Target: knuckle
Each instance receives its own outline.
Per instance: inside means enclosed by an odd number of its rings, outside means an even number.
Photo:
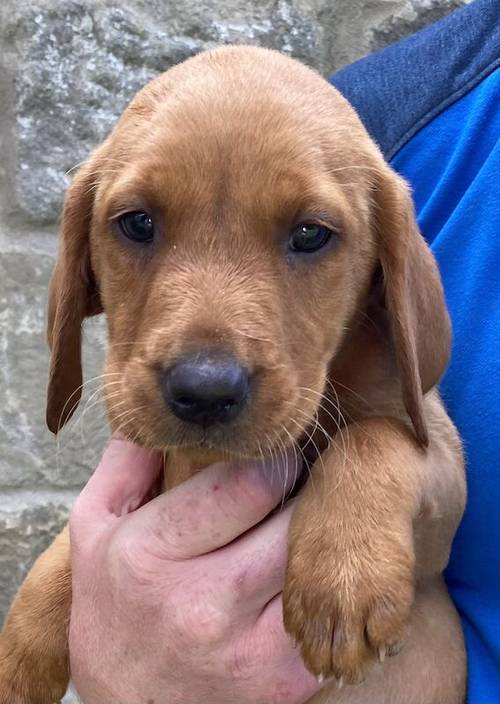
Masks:
[[[210,651],[225,644],[231,629],[230,620],[226,613],[210,600],[197,593],[191,593],[187,595],[185,590],[179,590],[176,601],[176,605],[173,611],[176,631],[180,634],[189,635],[190,640],[196,643],[197,647]]]
[[[76,530],[77,534],[79,528],[84,524],[85,520],[85,501],[83,500],[81,494],[76,499],[70,511],[69,516],[69,523],[71,528]]]
[[[158,583],[158,573],[156,561],[152,560],[139,539],[133,534],[124,531],[115,533],[111,540],[109,547],[109,561],[112,572],[119,583],[139,587],[143,590]]]

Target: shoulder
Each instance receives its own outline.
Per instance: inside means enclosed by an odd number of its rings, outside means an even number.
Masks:
[[[500,2],[496,0],[476,0],[412,36],[340,70],[329,80],[351,103],[388,160],[423,127],[437,115],[468,92],[487,75],[500,65]]]

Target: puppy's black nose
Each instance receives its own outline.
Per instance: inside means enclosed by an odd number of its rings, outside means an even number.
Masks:
[[[182,420],[205,426],[232,421],[241,412],[247,400],[249,389],[249,378],[247,370],[232,356],[211,355],[207,353],[194,355],[180,361],[164,372],[162,379],[163,394],[167,405],[176,416]]]

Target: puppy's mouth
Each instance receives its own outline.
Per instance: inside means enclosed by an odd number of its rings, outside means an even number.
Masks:
[[[289,433],[279,436],[275,444],[271,445],[262,438],[254,440],[251,444],[240,441],[239,436],[245,436],[245,431],[234,428],[222,426],[218,428],[214,426],[201,430],[197,439],[185,437],[182,442],[176,443],[165,449],[174,448],[185,451],[206,452],[210,455],[215,454],[229,461],[236,459],[273,459],[278,454],[294,451],[300,456],[305,469],[312,467],[320,455],[328,445],[330,438],[320,431],[315,423],[311,422],[300,436],[296,439]]]

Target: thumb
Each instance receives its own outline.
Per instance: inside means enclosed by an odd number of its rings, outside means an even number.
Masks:
[[[98,524],[108,524],[109,520],[134,511],[155,494],[163,465],[161,452],[146,449],[120,437],[113,437],[106,448],[100,462],[92,476],[76,501],[70,516],[70,526],[76,526],[80,538],[88,530],[94,531]]]

